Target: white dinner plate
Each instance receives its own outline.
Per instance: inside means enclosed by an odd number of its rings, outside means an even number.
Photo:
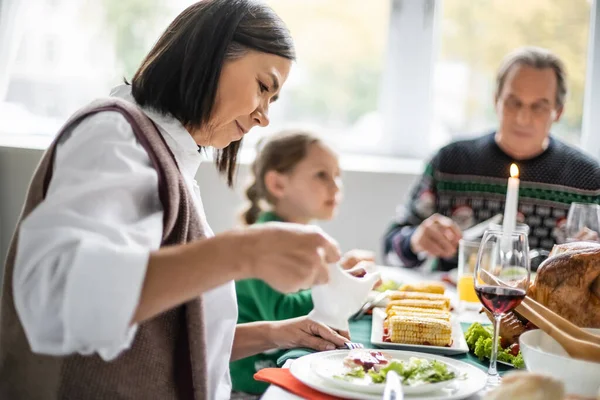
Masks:
[[[441,389],[423,394],[406,394],[404,399],[452,400],[466,398],[482,390],[486,382],[486,374],[478,368],[464,362],[437,355],[426,355],[422,353],[400,351],[396,350],[385,350],[392,358],[415,357],[426,357],[438,360],[451,366],[458,371],[459,378],[449,385]],[[312,368],[320,358],[328,356],[328,352],[320,352],[304,356],[294,361],[291,366],[290,371],[293,376],[306,385],[320,392],[349,399],[381,400],[381,394],[357,392],[350,388],[334,385],[318,376]],[[349,353],[349,350],[342,350]]]
[[[327,352],[317,359],[315,359],[311,365],[313,372],[320,378],[332,385],[357,392],[362,392],[382,395],[384,391],[385,383],[374,383],[367,373],[364,378],[346,378],[346,380],[338,378],[349,370],[344,365],[344,359],[349,354],[349,350],[340,350]],[[418,394],[436,391],[452,384],[457,379],[456,378],[442,382],[432,383],[426,383],[412,386],[404,385],[403,390],[405,394]],[[380,350],[388,359],[392,358],[403,361],[407,361],[412,357],[414,357],[413,353],[395,352],[394,356],[387,350]],[[459,371],[449,364],[430,355],[422,354],[417,358],[440,361],[445,364],[450,372],[454,372],[455,376],[459,377]],[[380,351],[379,349],[361,349],[356,351]]]
[[[375,346],[380,348],[413,351],[444,355],[455,355],[468,353],[469,349],[467,344],[458,318],[451,317],[452,333],[452,345],[448,347],[440,346],[421,345],[394,343],[383,341],[383,324],[386,314],[384,310],[380,308],[374,308],[373,312],[371,336],[371,343]]]

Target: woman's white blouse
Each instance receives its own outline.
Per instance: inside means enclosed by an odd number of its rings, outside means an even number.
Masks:
[[[158,197],[157,175],[146,152],[138,142],[128,122],[118,112],[102,112],[84,120],[57,146],[53,175],[46,198],[21,224],[13,281],[16,308],[33,351],[53,355],[98,353],[105,360],[112,360],[131,345],[138,326],[129,324],[138,303],[150,252],[159,248],[161,242],[163,210]],[[231,386],[228,368],[237,317],[237,306],[233,281],[203,294],[207,348],[209,398],[229,398]],[[173,118],[144,109],[145,113],[156,123],[175,157],[198,210],[202,210],[200,191],[195,179],[202,158],[193,139],[181,124]],[[113,90],[112,95],[133,102],[129,86],[121,85]],[[205,233],[212,235],[210,228],[205,226]]]

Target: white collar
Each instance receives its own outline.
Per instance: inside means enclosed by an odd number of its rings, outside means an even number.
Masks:
[[[178,120],[169,114],[162,114],[154,110],[147,107],[140,107],[143,111],[158,127],[174,155],[182,171],[193,180],[203,159],[203,155],[199,153],[197,145],[190,134]],[[110,95],[138,105],[132,95],[130,85],[122,84],[112,88]]]

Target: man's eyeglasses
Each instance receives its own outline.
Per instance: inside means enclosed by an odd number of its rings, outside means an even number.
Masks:
[[[513,97],[509,97],[503,101],[503,106],[504,112],[511,114],[517,114],[524,110],[528,110],[535,117],[546,117],[550,115],[553,110],[553,107],[545,101],[539,102],[534,103],[530,105],[526,105],[519,100]]]

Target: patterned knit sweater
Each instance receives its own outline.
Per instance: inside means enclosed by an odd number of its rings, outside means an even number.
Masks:
[[[412,190],[408,204],[400,210],[397,217],[386,233],[384,241],[385,255],[396,254],[404,266],[411,267],[420,265],[423,261],[410,250],[410,238],[417,226],[428,217],[436,213],[452,218],[462,230],[503,212],[510,164],[515,162],[520,170],[518,220],[530,226],[529,240],[530,248],[541,248],[550,250],[555,243],[564,241],[564,227],[570,203],[577,202],[600,204],[600,166],[598,161],[551,137],[548,147],[543,153],[531,159],[516,161],[502,151],[495,141],[494,133],[475,139],[455,142],[441,149],[428,164],[424,173]],[[456,267],[456,259],[439,261],[437,268],[441,270],[449,270]]]

